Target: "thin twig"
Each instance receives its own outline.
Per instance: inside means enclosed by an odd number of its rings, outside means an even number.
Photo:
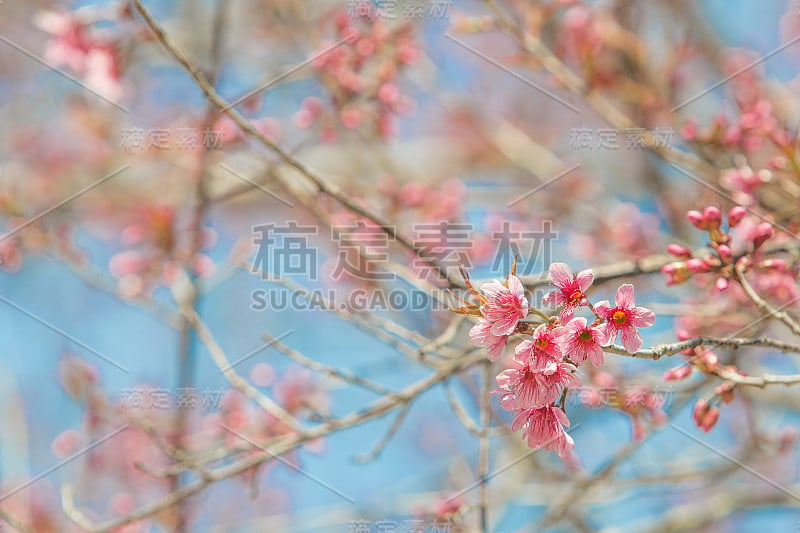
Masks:
[[[394,392],[378,383],[355,375],[350,372],[326,365],[313,360],[296,351],[289,348],[269,334],[262,334],[264,340],[268,342],[276,349],[292,360],[303,366],[326,376],[334,378],[353,384],[380,395],[388,395]]]
[[[785,324],[795,335],[800,336],[800,325],[789,315],[785,311],[774,308],[762,298],[757,293],[752,287],[746,279],[743,264],[736,265],[736,278],[745,293],[748,297],[757,307],[757,308],[768,316],[775,318]]]

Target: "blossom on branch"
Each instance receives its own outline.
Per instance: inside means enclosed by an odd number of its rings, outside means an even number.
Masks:
[[[612,343],[617,339],[617,334],[621,333],[622,344],[627,351],[636,353],[642,346],[643,340],[637,328],[651,327],[655,321],[655,314],[647,308],[635,306],[634,287],[629,284],[622,284],[617,291],[615,301],[616,305],[612,308],[608,300],[602,301],[595,305],[595,310],[599,317],[606,321],[604,325],[606,337],[606,343]]]

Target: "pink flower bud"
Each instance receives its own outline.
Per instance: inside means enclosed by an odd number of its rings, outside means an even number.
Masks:
[[[785,271],[787,267],[785,261],[782,259],[769,259],[765,260],[758,264],[758,267],[765,270],[778,272],[781,271]]]
[[[695,273],[702,273],[709,272],[710,268],[708,264],[702,259],[694,258],[686,261],[686,266],[690,272]]]
[[[680,259],[688,259],[692,257],[692,251],[687,247],[682,245],[676,244],[669,244],[667,248],[668,253]]]
[[[692,121],[688,121],[681,127],[680,132],[682,136],[685,140],[690,141],[695,140],[697,136],[697,125]]]
[[[743,114],[740,119],[739,123],[742,129],[751,129],[755,127],[760,119],[759,114],[753,111],[750,111]]]
[[[693,412],[693,416],[702,415],[708,412],[710,406],[707,400],[701,397],[696,403]]]
[[[727,381],[715,387],[715,394],[719,395],[723,402],[729,403],[733,400],[734,396],[735,385],[732,381]]]
[[[301,109],[294,115],[293,119],[294,125],[300,129],[307,129],[313,125],[314,120],[314,116],[309,110],[305,109]]]
[[[396,85],[392,83],[385,83],[378,89],[377,96],[378,100],[385,104],[389,105],[397,101],[397,100],[400,95],[399,91]]]
[[[693,371],[693,367],[688,365],[681,365],[668,370],[664,373],[663,378],[666,381],[673,381],[682,380],[688,377]]]
[[[372,39],[368,38],[361,38],[356,45],[356,51],[360,56],[364,57],[372,55],[375,51],[376,47],[375,43]]]
[[[721,224],[722,219],[720,210],[714,206],[709,206],[704,209],[703,216],[708,224],[712,228],[718,228]]]
[[[687,218],[697,229],[704,230],[708,228],[708,226],[702,213],[695,210],[691,210],[687,212]]]
[[[733,256],[731,248],[727,245],[720,245],[718,248],[718,253],[721,261],[726,264],[730,264],[733,260]]]
[[[302,101],[301,106],[315,117],[322,111],[323,106],[322,102],[319,98],[315,97],[307,97]]]
[[[51,449],[54,455],[58,458],[64,458],[74,453],[80,446],[83,439],[81,433],[74,429],[68,429],[57,436],[51,444]]]
[[[725,290],[729,287],[730,283],[729,279],[722,277],[718,277],[715,284],[717,290],[721,292]]]
[[[420,54],[416,47],[410,44],[404,44],[397,47],[397,59],[400,63],[405,64],[410,64],[416,61]]]
[[[344,126],[349,129],[354,129],[358,127],[361,123],[363,118],[363,114],[361,110],[353,108],[349,108],[341,112],[341,121]]]
[[[147,262],[141,252],[134,250],[128,250],[116,254],[109,260],[109,270],[112,275],[116,277],[121,277],[128,274],[141,272],[146,266]]]
[[[755,233],[756,235],[753,239],[753,244],[755,249],[759,248],[762,244],[774,236],[774,231],[772,225],[766,222],[764,222],[757,225]]]
[[[349,42],[351,43],[356,41],[360,36],[360,31],[356,28],[352,26],[345,26],[340,32],[341,36]]]
[[[691,278],[691,274],[687,268],[684,262],[675,262],[662,266],[661,272],[668,276],[667,285],[673,285],[682,283]]]
[[[661,268],[661,272],[668,275],[673,275],[682,265],[683,267],[683,263],[673,262],[675,263],[670,263],[665,265]]]
[[[703,351],[698,354],[693,363],[703,372],[708,372],[716,369],[719,365],[719,357],[712,351],[703,349]]]
[[[707,432],[711,430],[718,420],[719,414],[719,408],[710,406],[708,402],[704,399],[700,399],[696,404],[693,413],[693,418],[697,426],[704,431]]]
[[[746,215],[747,211],[744,207],[740,206],[733,206],[728,213],[728,225],[730,229],[737,226]]]
[[[735,145],[739,143],[742,137],[741,129],[735,126],[729,126],[725,131],[722,138],[722,143],[727,146]]]
[[[776,156],[769,161],[769,167],[774,170],[782,170],[786,169],[787,165],[787,159],[783,156]]]

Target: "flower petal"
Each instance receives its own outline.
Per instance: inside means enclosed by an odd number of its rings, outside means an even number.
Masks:
[[[576,279],[581,292],[585,292],[592,283],[594,279],[593,273],[591,269],[587,269],[582,271],[577,274]]]
[[[508,288],[512,294],[521,300],[525,299],[524,291],[525,293],[524,287],[518,277],[513,275],[509,275],[508,282]]]
[[[500,336],[498,337],[494,337],[492,342],[486,347],[488,348],[487,355],[488,359],[492,362],[494,362],[501,358],[504,354],[507,341],[508,337],[504,336]]]
[[[601,318],[606,319],[609,312],[611,308],[609,300],[604,300],[595,304],[594,308],[596,312]]]
[[[586,328],[587,320],[583,317],[577,317],[572,319],[567,323],[566,327],[567,333],[571,336],[576,334]]]
[[[650,327],[655,323],[656,317],[653,311],[643,307],[634,307],[632,311],[632,321],[631,321],[633,325],[640,328],[645,327]]]
[[[604,353],[601,347],[596,345],[591,348],[588,352],[588,356],[589,360],[595,367],[599,367],[603,365],[604,361]]]
[[[628,328],[624,328],[621,333],[622,343],[624,347],[627,351],[632,353],[638,351],[641,347],[643,343],[642,337],[636,329],[632,327]]]
[[[635,305],[634,289],[633,285],[629,284],[622,284],[618,289],[615,300],[618,307],[629,308]]]
[[[567,264],[563,263],[552,263],[549,268],[549,273],[553,284],[561,289],[567,287],[573,282],[573,275],[571,270]]]

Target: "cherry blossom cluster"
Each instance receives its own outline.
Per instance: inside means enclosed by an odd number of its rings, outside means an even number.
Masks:
[[[504,356],[509,339],[515,335],[526,337],[516,345],[510,367],[497,376],[499,403],[505,409],[517,412],[511,428],[514,432],[522,428],[529,447],[556,451],[561,458],[571,453],[574,441],[564,428],[571,425],[563,407],[567,391],[582,385],[576,370],[588,361],[596,368],[604,363],[604,347],[614,343],[619,336],[626,351],[637,352],[644,342],[638,330],[654,325],[655,315],[651,310],[635,305],[634,286],[625,283],[618,288],[614,304],[605,299],[593,305],[588,298],[587,292],[594,279],[592,270],[584,270],[575,275],[565,263],[554,263],[548,269],[555,289],[545,296],[545,303],[561,309],[558,315],[552,316],[531,307],[525,295],[525,288],[513,270],[504,283],[496,280],[483,284],[478,292],[466,278],[467,287],[478,303],[453,310],[458,313],[480,317],[469,333],[473,345],[486,348],[489,360],[496,361]],[[590,319],[575,314],[584,310],[592,314]]]
[[[691,280],[697,286],[718,294],[723,291],[727,296],[727,307],[732,313],[753,306],[752,300],[742,289],[738,271],[749,273],[757,293],[786,306],[800,298],[796,275],[783,259],[764,253],[764,244],[770,241],[780,242],[786,236],[776,231],[775,226],[761,217],[750,215],[745,207],[737,204],[727,212],[727,227],[723,226],[722,210],[714,206],[708,206],[701,210],[689,210],[686,217],[699,230],[706,232],[709,241],[706,252],[694,252],[684,245],[670,244],[666,250],[679,260],[662,267],[668,285],[685,283]],[[684,363],[667,371],[663,379],[670,381],[687,379],[695,370],[706,375],[731,376],[747,374],[732,365],[723,365],[718,355],[705,345],[683,350]],[[711,395],[702,398],[695,404],[694,421],[701,430],[708,431],[715,425],[719,417],[721,405],[733,401],[736,383],[729,379],[716,387]],[[678,320],[677,339],[685,340],[711,332],[707,322],[686,314]],[[740,324],[728,322],[727,327],[734,333],[741,330]],[[717,333],[726,324],[715,324]],[[725,305],[725,301],[717,300],[718,304]]]
[[[65,68],[81,77],[86,86],[108,99],[118,101],[122,95],[121,75],[122,69],[117,37],[93,27],[98,18],[111,19],[121,18],[130,14],[122,6],[119,12],[112,13],[110,17],[97,17],[98,14],[84,15],[85,11],[52,10],[39,12],[34,20],[35,24],[50,36],[45,49],[44,59],[52,65]]]
[[[134,221],[122,229],[121,241],[128,248],[113,255],[109,262],[109,272],[119,280],[119,288],[122,293],[130,297],[137,296],[163,283],[173,281],[181,264],[188,264],[192,274],[208,278],[217,268],[212,259],[204,253],[191,254],[189,243],[182,242],[187,232],[181,232],[177,210],[171,206],[146,206],[136,211]],[[216,243],[216,232],[209,228],[204,228],[202,248],[209,249]]]
[[[743,151],[750,154],[765,146],[765,141],[784,151],[790,143],[790,135],[787,129],[783,128],[773,112],[772,106],[767,100],[759,99],[752,103],[739,102],[741,113],[738,120],[733,120],[723,113],[718,114],[710,127],[703,131],[699,130],[697,125],[691,121],[687,122],[682,129],[683,137],[689,141],[711,145],[720,148]],[[781,166],[780,159],[773,159],[772,163],[776,168]]]
[[[323,141],[332,142],[336,137],[336,127],[340,125],[349,130],[361,129],[365,132],[387,138],[393,134],[394,115],[411,112],[414,102],[400,91],[397,79],[402,69],[415,62],[421,53],[413,35],[413,25],[406,23],[391,27],[383,19],[371,16],[356,19],[349,17],[346,11],[341,11],[334,17],[339,43],[325,42],[312,55],[312,64],[331,101],[333,109],[329,112],[318,97],[305,98],[294,118],[295,125],[304,129],[316,124],[321,125],[321,133]]]
[[[90,468],[105,493],[110,494],[107,512],[112,517],[124,516],[138,508],[156,495],[169,491],[169,478],[160,473],[174,465],[174,457],[170,456],[179,437],[174,430],[174,411],[146,405],[141,411],[132,411],[119,402],[114,402],[103,389],[98,369],[75,355],[65,354],[60,365],[60,384],[72,399],[85,407],[84,416],[79,428],[69,428],[57,435],[51,443],[51,451],[60,460],[76,455],[90,443],[92,436],[107,435],[120,427],[120,420],[127,421],[126,429],[114,437],[114,447],[98,447],[88,456],[86,468]],[[238,390],[229,388],[219,399],[218,410],[207,413],[197,410],[186,411],[186,423],[190,431],[182,443],[191,453],[198,454],[224,446],[245,456],[263,453],[259,448],[253,448],[241,437],[260,442],[272,438],[290,435],[295,430],[255,405]],[[266,363],[260,363],[251,370],[250,379],[260,390],[269,391],[280,406],[293,416],[327,413],[330,399],[326,390],[309,370],[294,366],[281,373]],[[155,525],[172,529],[168,516],[158,516],[114,530],[130,533],[145,533]],[[285,511],[289,497],[276,485],[265,492],[263,499],[275,512]],[[276,463],[266,462],[237,476],[237,481],[257,486],[258,477],[265,478]],[[312,453],[322,453],[326,442],[321,438],[305,442],[303,449]],[[41,510],[43,514],[59,507],[52,505]],[[292,462],[301,461],[297,453],[291,453]],[[56,525],[38,530],[62,530]],[[13,508],[22,503],[12,500],[8,504]],[[49,520],[57,520],[56,515],[46,515]],[[162,437],[153,439],[154,432]]]
[[[782,192],[796,181],[798,162],[795,148],[797,144],[797,134],[793,127],[782,120],[775,112],[771,103],[760,94],[763,89],[752,79],[745,87],[737,90],[745,91],[747,95],[736,98],[741,112],[736,120],[723,113],[717,115],[710,126],[702,129],[692,120],[685,123],[681,130],[682,136],[690,143],[702,149],[705,153],[733,160],[734,165],[721,171],[718,184],[729,193],[732,200],[742,206],[749,207],[759,205],[773,211],[780,200]]]
[[[776,235],[772,224],[764,221],[755,221],[753,216],[746,219],[747,211],[743,206],[734,206],[727,214],[727,230],[722,228],[722,213],[716,206],[708,206],[702,211],[692,210],[687,212],[687,217],[697,229],[708,232],[710,253],[704,253],[699,256],[683,245],[671,244],[667,247],[667,251],[679,260],[663,266],[661,271],[667,276],[667,285],[679,284],[687,281],[697,274],[715,273],[716,277],[715,286],[720,292],[729,288],[734,272],[737,261],[748,261],[749,256],[759,251],[763,244]],[[761,259],[757,257],[753,266],[761,272],[786,272],[786,264],[783,260],[774,258]],[[732,228],[741,227],[737,235],[733,235]]]

